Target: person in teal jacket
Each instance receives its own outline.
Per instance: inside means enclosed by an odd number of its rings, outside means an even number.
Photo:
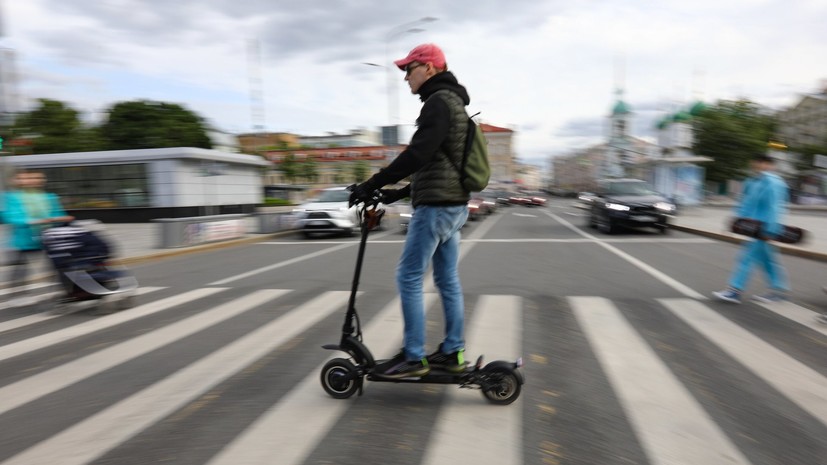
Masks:
[[[770,157],[761,155],[752,160],[754,175],[745,182],[742,197],[736,211],[736,217],[762,221],[761,237],[744,243],[736,266],[731,276],[728,289],[714,292],[713,296],[721,300],[734,303],[740,303],[742,294],[750,277],[753,267],[757,265],[763,268],[767,275],[770,289],[766,294],[753,296],[753,300],[766,303],[786,300],[789,289],[785,270],[779,262],[776,247],[769,242],[782,231],[782,220],[786,212],[788,200],[788,188],[784,180],[774,172],[774,160]]]
[[[12,287],[23,284],[28,272],[28,264],[32,259],[42,248],[40,237],[42,230],[51,224],[72,221],[73,217],[67,215],[60,203],[57,195],[50,193],[45,193],[42,189],[45,183],[45,176],[39,172],[23,172],[16,173],[14,180],[15,189],[6,193],[4,197],[3,221],[9,225],[8,244],[12,254],[11,260],[12,270],[9,281]]]

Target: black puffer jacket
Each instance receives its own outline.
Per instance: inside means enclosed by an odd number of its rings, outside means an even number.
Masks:
[[[412,175],[412,183],[408,187],[413,206],[424,205],[465,205],[470,197],[459,183],[459,175],[454,166],[459,166],[465,142],[467,116],[463,107],[471,102],[465,87],[459,84],[452,72],[443,72],[432,77],[421,86],[418,93],[424,103],[417,121],[417,128],[408,147],[393,160],[389,166],[381,170],[368,181],[372,187],[377,188],[392,184]],[[446,95],[433,95],[440,90],[449,90],[460,99],[452,99]],[[450,164],[449,156],[455,165]]]

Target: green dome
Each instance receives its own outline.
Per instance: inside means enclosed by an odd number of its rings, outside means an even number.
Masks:
[[[613,115],[619,115],[632,113],[630,108],[624,101],[620,100],[618,100],[616,104],[614,106],[612,112]]]
[[[668,115],[658,121],[655,125],[657,129],[662,130],[669,126],[672,121],[672,118]]]
[[[687,122],[691,120],[693,116],[689,113],[684,111],[682,111],[677,113],[671,118],[675,122]]]
[[[708,108],[707,105],[700,101],[698,101],[692,105],[689,110],[689,114],[692,116],[697,116],[701,114],[702,112]]]

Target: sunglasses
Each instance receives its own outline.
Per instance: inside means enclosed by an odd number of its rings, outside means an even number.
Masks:
[[[419,67],[426,66],[426,64],[419,63],[421,64],[411,65],[407,66],[405,69],[406,76],[410,76],[413,70]]]

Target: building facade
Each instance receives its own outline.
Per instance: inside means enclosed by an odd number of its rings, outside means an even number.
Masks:
[[[488,144],[489,163],[491,168],[491,184],[506,183],[514,183],[516,172],[516,163],[513,146],[515,131],[508,129],[484,123],[479,124]]]
[[[778,113],[778,129],[782,143],[790,147],[821,146],[827,146],[827,86],[819,93],[803,95],[799,101],[791,107]]]
[[[344,134],[329,133],[321,136],[298,136],[298,144],[302,147],[322,148],[345,147],[366,147],[382,145],[381,134],[379,131],[371,131],[364,128],[359,128]]]
[[[58,194],[68,213],[82,219],[92,218],[111,223],[128,222],[143,222],[158,218],[173,218],[230,213],[250,213],[263,202],[262,172],[270,164],[259,156],[229,153],[212,150],[185,147],[171,148],[32,155],[6,156],[4,162],[15,169],[31,169],[43,172],[47,178],[46,190]]]
[[[356,178],[356,174],[360,167],[364,167],[367,176],[371,175],[387,165],[403,150],[404,146],[369,146],[365,147],[307,148],[264,152],[264,156],[271,164],[264,178],[265,185],[270,186],[291,184],[297,181],[315,187],[326,187],[349,184],[365,180]],[[295,179],[287,179],[286,173],[279,167],[290,158],[298,164],[312,163],[314,176],[310,177],[300,175]]]

